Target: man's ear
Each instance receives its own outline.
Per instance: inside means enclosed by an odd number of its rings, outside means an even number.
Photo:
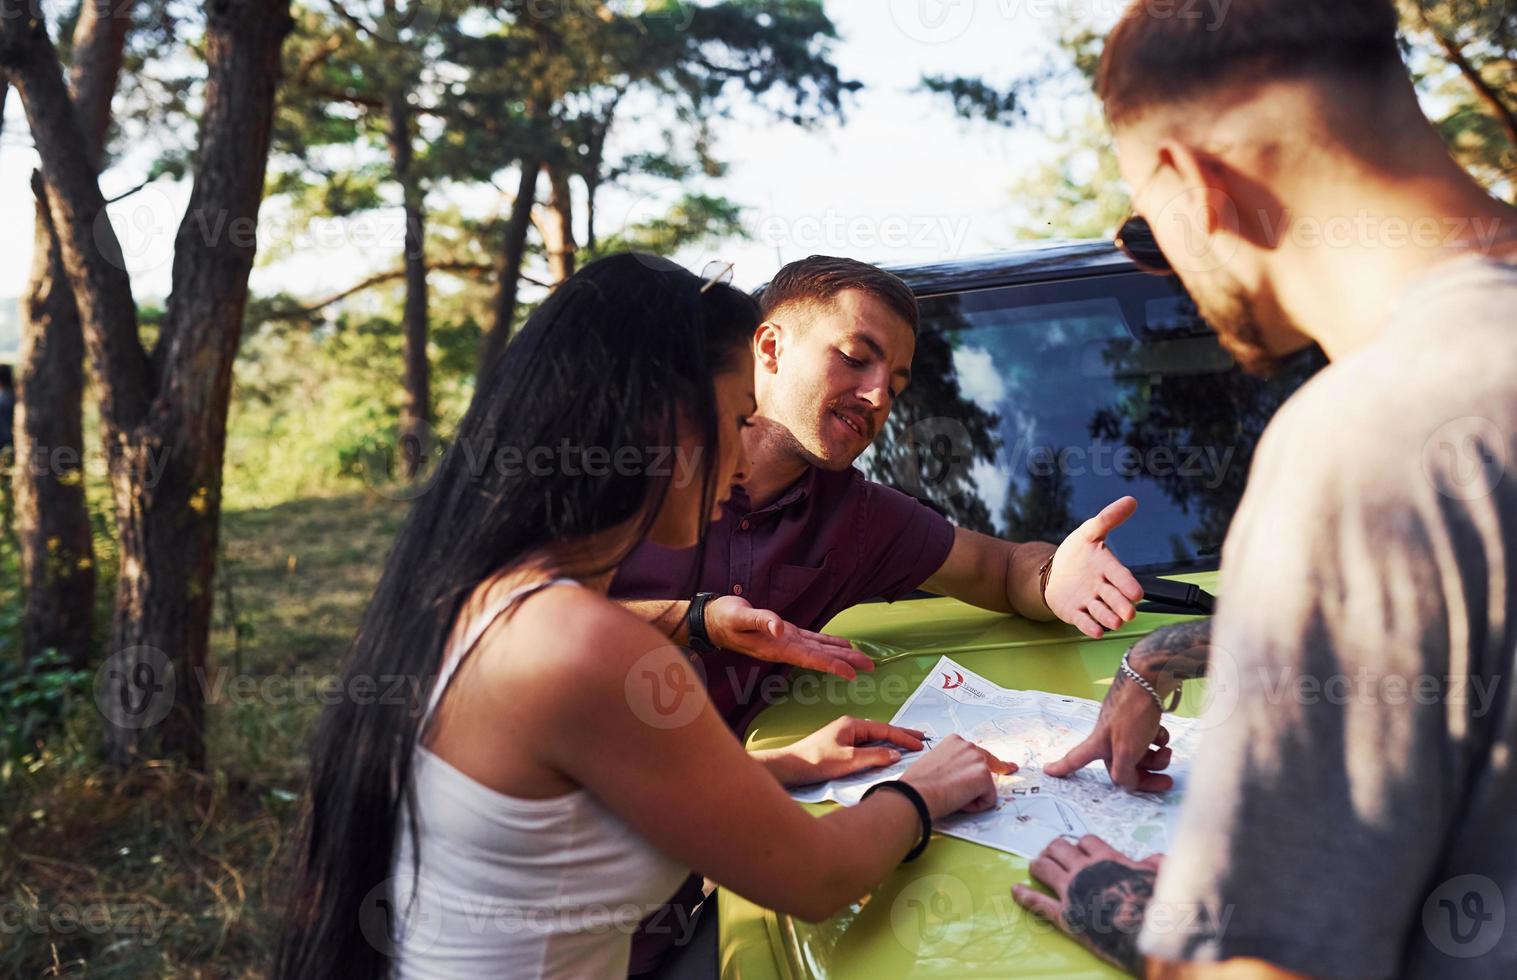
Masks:
[[[778,361],[785,339],[783,326],[766,320],[758,326],[754,336],[753,347],[756,369],[772,374],[777,373]]]
[[[1214,267],[1236,249],[1240,223],[1238,198],[1232,185],[1233,172],[1219,157],[1193,144],[1176,138],[1165,138],[1157,145],[1161,174],[1168,171],[1169,179],[1162,182],[1162,196],[1154,204],[1151,220],[1156,226],[1164,222],[1167,241],[1180,243],[1180,254],[1170,256],[1172,261]]]

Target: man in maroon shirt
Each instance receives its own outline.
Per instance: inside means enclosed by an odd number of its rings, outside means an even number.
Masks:
[[[1105,545],[1105,537],[1137,509],[1131,496],[1113,503],[1056,546],[1041,542],[1015,543],[955,527],[939,514],[905,494],[865,479],[852,465],[882,428],[895,400],[909,382],[919,320],[915,296],[899,277],[850,259],[813,256],[783,267],[762,293],[763,322],[754,336],[756,413],[744,434],[748,475],[707,533],[703,568],[693,577],[695,553],[642,545],[622,565],[609,593],[664,627],[676,642],[697,647],[692,659],[703,670],[711,702],[740,736],[762,706],[766,679],[796,665],[852,678],[857,670],[873,670],[872,661],[842,640],[815,632],[842,609],[878,596],[893,601],[920,588],[992,610],[1070,623],[1095,638],[1131,619],[1143,590]],[[681,932],[688,910],[673,918],[661,909],[634,940],[632,973],[647,972]],[[697,878],[673,903],[681,909],[700,896]],[[691,638],[691,619],[708,639]]]

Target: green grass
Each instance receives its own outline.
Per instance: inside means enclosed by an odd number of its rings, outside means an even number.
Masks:
[[[0,772],[0,977],[265,977],[275,941],[290,833],[295,823],[309,737],[321,704],[232,700],[230,687],[207,710],[208,770],[198,774],[170,765],[148,765],[121,775],[98,762],[99,716],[87,695],[73,703],[64,728],[31,758]],[[314,681],[334,673],[376,581],[406,506],[369,493],[313,497],[224,514],[210,668],[251,677]]]

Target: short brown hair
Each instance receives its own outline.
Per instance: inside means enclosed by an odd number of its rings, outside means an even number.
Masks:
[[[814,255],[786,264],[758,295],[765,320],[776,309],[791,304],[826,303],[845,290],[856,289],[878,299],[904,320],[915,334],[918,330],[920,319],[917,301],[909,286],[898,277],[875,266],[852,259],[820,255]]]
[[[1181,0],[1134,0],[1107,38],[1095,86],[1112,124],[1122,123],[1156,106],[1185,100],[1226,83],[1251,78],[1277,80],[1329,73],[1345,78],[1383,78],[1393,67],[1404,71],[1397,39],[1398,14],[1391,0],[1233,0],[1218,17],[1198,7],[1189,14]]]

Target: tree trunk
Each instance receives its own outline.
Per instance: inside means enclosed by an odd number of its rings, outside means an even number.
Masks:
[[[517,194],[506,226],[496,270],[496,290],[493,304],[494,322],[482,345],[477,382],[482,386],[509,339],[515,316],[520,275],[525,253],[527,232],[536,195],[537,176],[541,166],[541,159],[535,157],[522,160]]]
[[[551,281],[555,286],[574,274],[576,261],[576,245],[572,221],[572,201],[568,170],[561,165],[549,164],[546,168],[549,180],[550,192],[547,204],[547,213],[541,228],[547,253]]]
[[[119,244],[100,212],[105,208],[78,121],[44,25],[24,0],[0,0],[0,61],[19,91],[46,178],[49,208],[79,312],[101,399],[101,412],[120,539],[120,567],[102,704],[108,723],[108,753],[119,763],[163,753],[204,766],[203,699],[228,402],[233,361],[240,337],[267,161],[281,43],[291,26],[288,0],[216,0],[206,5],[205,53],[208,68],[193,189],[175,244],[172,287],[154,355],[147,358],[138,335],[135,307]]]
[[[599,178],[586,177],[586,247],[592,255],[597,250],[596,215],[596,208]]]
[[[23,305],[21,349],[17,367],[16,453],[25,465],[17,466],[14,478],[24,600],[21,635],[23,655],[31,660],[50,647],[61,651],[76,668],[87,666],[91,652],[96,579],[91,528],[83,482],[83,339],[78,311],[63,266],[61,251],[48,216],[46,195],[39,172],[32,180],[37,205],[32,273]],[[72,90],[89,160],[98,173],[111,120],[111,102],[119,80],[132,0],[117,4],[84,4],[73,34]]]
[[[411,112],[406,90],[396,89],[387,94],[388,139],[394,173],[402,191],[406,227],[404,241],[405,296],[403,318],[404,352],[404,401],[401,420],[401,475],[407,480],[414,478],[421,468],[430,439],[429,434],[431,421],[429,388],[427,267],[425,253],[423,194],[412,164]]]
[[[91,658],[96,578],[91,527],[85,497],[82,423],[83,373],[83,338],[73,294],[65,278],[58,242],[52,231],[40,174],[32,178],[37,198],[32,274],[22,305],[21,346],[18,359],[15,429],[16,465],[13,478],[24,600],[21,629],[22,655],[30,661],[50,647],[59,651],[77,668],[84,668]]]

